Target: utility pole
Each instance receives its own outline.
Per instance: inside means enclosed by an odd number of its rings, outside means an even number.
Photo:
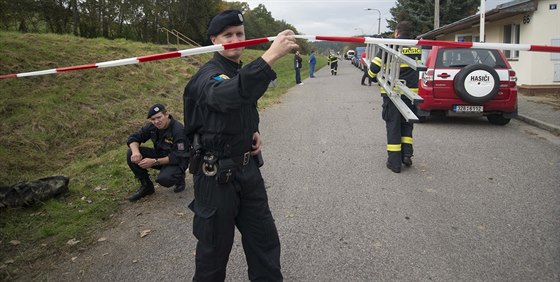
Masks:
[[[381,14],[380,10],[373,8],[364,8],[364,10],[373,10],[378,12],[379,13],[378,24],[378,33],[376,34],[380,35],[380,26],[381,18]]]
[[[479,42],[484,42],[485,40],[485,0],[481,0],[480,11],[480,27]]]
[[[439,28],[440,24],[439,16],[440,10],[439,5],[440,7],[440,0],[435,0],[434,7],[434,30]]]

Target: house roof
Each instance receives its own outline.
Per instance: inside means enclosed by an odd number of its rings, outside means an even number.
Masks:
[[[485,12],[485,21],[486,23],[499,20],[521,14],[536,11],[538,6],[538,0],[516,0],[501,4],[490,10]],[[436,39],[441,36],[458,31],[471,28],[480,24],[480,14],[476,14],[460,20],[423,34],[418,36],[419,39]]]

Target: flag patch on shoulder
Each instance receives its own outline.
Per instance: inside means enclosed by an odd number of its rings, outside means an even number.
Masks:
[[[227,75],[223,74],[219,74],[221,75],[217,75],[213,77],[214,80],[219,81],[223,80],[230,79]]]

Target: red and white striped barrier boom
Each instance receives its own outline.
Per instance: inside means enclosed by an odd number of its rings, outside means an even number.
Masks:
[[[71,71],[119,66],[189,56],[256,45],[268,42],[274,41],[277,37],[264,37],[240,42],[218,45],[214,45],[164,53],[144,56],[103,62],[99,63],[57,68],[45,70],[5,75],[0,75],[0,79],[25,77],[52,74]],[[363,37],[316,36],[306,35],[296,35],[295,37],[301,39],[325,41],[345,42],[367,44],[387,44],[407,46],[436,46],[453,47],[472,48],[495,49],[560,53],[560,46],[535,45],[523,44],[489,43],[444,41],[428,40],[398,39]]]
[[[492,43],[472,42],[462,42],[446,41],[428,40],[400,39],[361,37],[347,37],[325,36],[306,36],[305,39],[344,42],[350,42],[366,44],[386,44],[408,46],[435,46],[450,47],[473,48],[491,49],[514,50],[524,51],[560,53],[560,46],[537,45],[523,44]],[[300,37],[299,35],[295,37]]]

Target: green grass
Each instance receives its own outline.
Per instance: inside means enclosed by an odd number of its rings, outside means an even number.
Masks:
[[[149,106],[157,102],[165,104],[173,115],[182,121],[182,97],[184,86],[202,63],[211,58],[211,53],[184,59],[172,59],[147,63],[102,69],[76,71],[52,75],[0,80],[0,166],[0,186],[55,175],[64,175],[70,178],[69,193],[62,199],[53,199],[29,208],[3,208],[0,213],[0,280],[12,278],[23,271],[28,271],[27,265],[59,252],[74,248],[65,244],[70,238],[90,243],[92,231],[103,227],[112,214],[118,213],[124,198],[137,187],[125,159],[127,136],[146,122],[145,113]],[[88,39],[65,35],[27,34],[0,32],[0,74],[9,74],[108,61],[165,52],[164,46],[120,40]],[[278,103],[281,95],[295,84],[292,54],[281,59],[274,67],[278,75],[277,86],[270,89],[259,101],[259,108],[262,112],[271,104]],[[261,55],[263,51],[247,50],[243,59],[246,63]],[[319,66],[326,65],[325,58],[317,57]],[[308,66],[302,70],[302,78],[308,77]],[[12,240],[21,241],[19,245],[10,244]]]

